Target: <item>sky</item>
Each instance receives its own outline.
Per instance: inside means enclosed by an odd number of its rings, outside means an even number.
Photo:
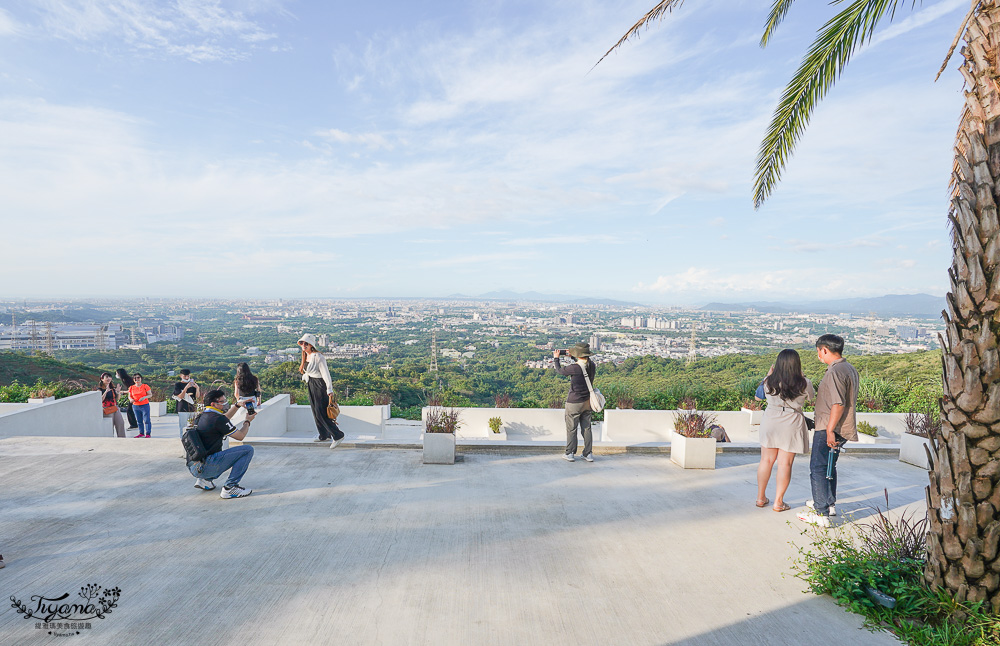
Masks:
[[[815,113],[774,194],[758,211],[752,207],[752,181],[756,151],[779,97],[816,33],[839,7],[817,2],[797,2],[766,50],[758,43],[771,1],[691,0],[593,67],[654,0],[452,0],[347,2],[336,0],[7,0],[0,15],[0,298],[125,296],[216,298],[431,297],[505,290],[584,295],[645,303],[687,305],[712,301],[805,300],[946,291],[951,248],[946,216],[953,141],[963,100],[957,55],[939,82],[933,80],[969,3],[965,0],[910,2],[860,51]]]

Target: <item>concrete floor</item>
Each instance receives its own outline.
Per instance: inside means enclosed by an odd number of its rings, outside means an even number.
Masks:
[[[780,514],[754,507],[756,457],[743,454],[720,454],[716,471],[683,471],[661,455],[601,455],[595,464],[563,462],[558,453],[469,453],[454,466],[425,466],[418,450],[260,446],[243,484],[255,490],[249,498],[229,501],[196,489],[184,468],[177,439],[146,440],[17,438],[0,440],[0,550],[8,564],[0,573],[0,593],[28,603],[33,595],[58,596],[90,583],[122,589],[117,609],[64,643],[123,644],[317,644],[552,645],[607,644],[762,645],[897,644],[890,635],[862,630],[860,619],[837,607],[830,598],[803,594],[803,584],[789,574],[789,560],[806,538],[793,511]],[[839,509],[863,517],[888,487],[892,506],[922,509],[926,472],[884,457],[844,455]],[[6,604],[0,611],[0,644],[63,643]],[[788,502],[799,503],[809,497],[806,461],[796,463]]]

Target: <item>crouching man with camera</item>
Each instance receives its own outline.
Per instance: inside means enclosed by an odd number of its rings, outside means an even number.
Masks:
[[[239,483],[246,472],[253,455],[253,447],[244,445],[222,450],[223,439],[230,436],[236,440],[244,440],[255,414],[249,414],[238,430],[230,421],[242,405],[236,403],[225,410],[227,399],[225,392],[219,388],[210,391],[204,397],[205,411],[201,414],[196,427],[186,430],[182,438],[190,472],[197,480],[194,486],[207,491],[215,488],[214,480],[231,468],[230,474],[220,495],[224,498],[238,498],[250,495],[252,490],[241,487]]]

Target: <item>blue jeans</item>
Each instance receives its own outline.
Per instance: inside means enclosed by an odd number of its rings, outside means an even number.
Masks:
[[[135,414],[140,435],[145,435],[149,436],[151,432],[151,415],[150,406],[148,403],[143,405],[133,405],[133,410]]]
[[[246,472],[253,456],[254,451],[252,446],[242,445],[214,453],[208,456],[203,464],[196,463],[191,465],[190,472],[194,477],[212,481],[220,476],[227,470],[232,469],[226,482],[226,486],[238,484]]]
[[[826,477],[829,456],[832,450],[827,444],[826,429],[814,431],[810,462],[810,475],[814,509],[821,516],[829,516],[829,506],[836,504],[837,472],[836,463],[839,457],[840,449],[847,440],[836,434],[837,448],[833,456],[834,463],[832,473],[832,480]]]

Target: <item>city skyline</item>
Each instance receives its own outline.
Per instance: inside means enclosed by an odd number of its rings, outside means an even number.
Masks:
[[[25,1],[0,9],[0,202],[0,265],[8,297],[247,297],[436,297],[504,290],[578,294],[651,304],[833,299],[857,296],[946,292],[949,248],[946,214],[951,148],[963,96],[955,61],[936,84],[931,82],[967,5],[960,0],[940,0],[901,14],[855,57],[849,73],[820,105],[773,198],[755,213],[749,200],[754,154],[779,95],[818,28],[837,8],[796,5],[768,50],[757,47],[768,3],[690,2],[594,68],[601,55],[647,9],[647,3],[384,3],[374,6],[267,0],[136,5],[118,0]]]

